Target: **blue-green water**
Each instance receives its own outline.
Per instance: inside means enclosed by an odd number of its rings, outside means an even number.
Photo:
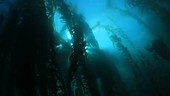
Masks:
[[[170,64],[169,59],[166,59],[160,55],[161,53],[154,51],[150,52],[144,47],[148,46],[152,46],[151,42],[158,39],[165,43],[168,48],[170,39],[170,30],[168,26],[162,18],[161,15],[164,12],[156,12],[156,10],[162,10],[161,7],[166,9],[163,11],[168,11],[169,14],[170,12],[166,5],[167,3],[159,1],[143,0],[136,0],[136,6],[130,3],[135,3],[135,0],[88,0],[84,1],[80,0],[67,0],[68,3],[77,13],[82,15],[84,19],[89,25],[92,30],[96,40],[97,40],[100,49],[106,54],[108,59],[112,61],[112,65],[107,65],[109,62],[105,62],[102,66],[108,66],[115,68],[120,76],[128,91],[131,96],[168,96],[170,89],[168,86],[170,78],[169,71]],[[61,21],[58,21],[59,14],[54,17],[55,22],[54,26],[60,29],[63,26],[59,26]],[[98,54],[92,51],[88,52],[89,59],[93,59]],[[92,63],[94,68],[100,65]],[[66,35],[62,38],[71,38]],[[151,6],[153,1],[156,5]],[[107,74],[109,77],[113,75]],[[169,47],[167,52],[170,52]],[[165,55],[169,58],[170,55]],[[113,39],[110,38],[114,35]],[[107,70],[106,68],[101,70]],[[100,96],[106,96],[105,94]],[[168,13],[166,18],[168,18]],[[56,31],[60,32],[59,30]],[[115,39],[118,38],[119,40]]]
[[[170,25],[170,0],[56,0],[56,4],[50,3],[54,0],[45,0],[45,3],[41,0],[32,3],[27,0],[23,4],[22,0],[0,0],[0,80],[0,95],[5,96],[13,96],[8,94],[10,93],[14,96],[29,96],[27,90],[36,88],[36,96],[46,96],[44,90],[46,90],[49,96],[128,96],[170,96]],[[30,87],[27,88],[30,76],[36,80],[34,88]],[[53,73],[50,73],[53,68],[61,73],[62,80]],[[43,10],[47,17],[47,18],[42,15],[38,16]],[[45,6],[39,5],[30,6],[32,4],[40,4],[36,2],[40,2]],[[59,4],[63,1],[66,3],[66,6]],[[34,10],[30,8],[40,8],[41,9]],[[47,19],[51,22],[46,23],[45,19]],[[24,79],[24,75],[26,78],[28,74],[28,78]],[[63,8],[67,8],[66,12]],[[80,54],[82,50],[84,54]],[[35,76],[31,74],[35,72]],[[8,86],[12,83],[12,87]],[[41,84],[45,82],[46,85]],[[78,65],[82,66],[77,68]],[[75,75],[71,75],[75,72]],[[50,15],[48,16],[48,11]],[[21,84],[17,82],[22,82]]]

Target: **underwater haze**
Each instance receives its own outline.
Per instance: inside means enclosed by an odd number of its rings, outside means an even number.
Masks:
[[[170,96],[170,17],[170,0],[39,0],[35,1],[23,0],[1,0],[0,3],[0,79],[0,96]]]
[[[170,94],[169,82],[170,78],[170,43],[169,45],[170,39],[170,28],[169,21],[170,15],[170,9],[167,7],[170,2],[155,0],[99,0],[85,0],[87,1],[79,0],[67,0],[68,4],[78,13],[76,14],[81,14],[83,18],[89,25],[93,32],[94,36],[98,43],[100,51],[103,51],[106,56],[110,61],[104,62],[102,66],[109,66],[114,68],[110,70],[117,70],[117,74],[119,75],[126,87],[126,89],[130,95],[126,95],[127,96],[169,96]],[[90,56],[94,57],[99,54],[92,51],[88,51],[89,59],[94,59]],[[99,64],[97,63],[92,67],[99,66]],[[55,23],[57,27],[61,23]],[[107,65],[111,61],[113,65]],[[108,75],[107,73],[108,77],[112,76],[109,72]],[[100,95],[103,96],[113,96],[111,95]],[[57,21],[56,19],[58,15],[53,19]],[[100,69],[103,70],[108,70],[106,69]],[[113,95],[114,96],[119,96],[119,95]],[[70,38],[66,36],[65,38]],[[121,96],[126,96],[124,95],[120,95]],[[166,47],[164,51],[165,45]]]

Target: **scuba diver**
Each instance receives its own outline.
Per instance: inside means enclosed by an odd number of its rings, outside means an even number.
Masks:
[[[144,48],[150,52],[152,52],[158,56],[166,60],[170,60],[170,48],[168,48],[168,47],[164,42],[159,39],[158,39],[151,41],[150,45],[149,45]]]

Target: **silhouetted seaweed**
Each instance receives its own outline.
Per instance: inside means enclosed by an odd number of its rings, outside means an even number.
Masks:
[[[155,12],[162,20],[165,24],[168,28],[170,25],[170,21],[169,23],[168,19],[170,16],[170,12],[164,7],[159,5],[159,2],[152,0],[126,0],[128,5],[132,7],[136,7],[140,9],[140,10],[144,12],[151,11]],[[168,1],[163,1],[166,2],[170,2]]]

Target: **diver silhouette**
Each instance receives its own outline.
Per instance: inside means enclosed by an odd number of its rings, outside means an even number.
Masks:
[[[164,42],[159,39],[157,39],[150,42],[152,43],[144,48],[150,52],[152,52],[158,56],[166,60],[170,60],[170,49]]]

